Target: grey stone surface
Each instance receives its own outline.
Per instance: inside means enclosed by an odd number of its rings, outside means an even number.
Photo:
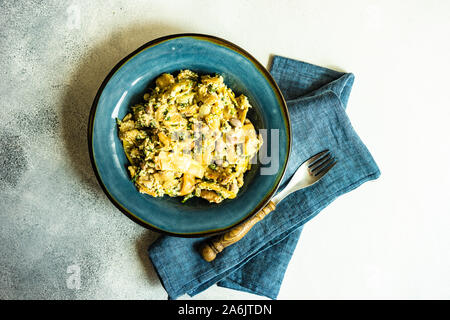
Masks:
[[[147,247],[158,235],[137,225],[120,213],[108,200],[97,183],[90,164],[87,145],[87,124],[90,107],[97,90],[107,73],[122,57],[149,40],[167,34],[179,32],[158,22],[146,24],[135,20],[132,15],[115,26],[111,21],[125,11],[123,2],[57,1],[1,1],[0,32],[0,71],[2,80],[0,86],[0,247],[0,299],[98,299],[102,298],[165,299],[166,295],[146,254]],[[80,269],[80,285],[79,289],[67,285],[72,265]]]

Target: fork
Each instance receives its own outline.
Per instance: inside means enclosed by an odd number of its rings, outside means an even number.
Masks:
[[[275,209],[277,204],[282,201],[285,197],[294,192],[312,185],[319,181],[337,162],[329,150],[324,150],[305,161],[296,171],[286,187],[275,196],[271,200],[268,204],[250,219],[243,223],[220,235],[214,237],[206,241],[200,248],[200,252],[204,260],[210,262],[214,260],[218,254],[224,250],[228,246],[237,242],[245,236],[257,222],[261,221],[264,217]]]

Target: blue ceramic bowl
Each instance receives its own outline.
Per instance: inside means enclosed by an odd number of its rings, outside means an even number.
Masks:
[[[94,100],[90,115],[88,136],[91,161],[98,180],[109,199],[126,215],[143,226],[171,235],[185,237],[198,237],[220,233],[233,227],[254,215],[267,203],[275,192],[283,176],[287,164],[291,143],[289,118],[285,102],[279,89],[267,70],[248,53],[230,42],[212,36],[197,34],[178,34],[157,39],[142,46],[118,63],[104,80]],[[261,175],[259,163],[245,174],[244,185],[234,200],[226,200],[219,204],[212,204],[202,199],[194,198],[183,204],[180,197],[174,198],[169,197],[155,198],[148,195],[139,193],[129,177],[127,170],[128,163],[119,137],[115,118],[123,118],[129,110],[130,106],[141,101],[146,90],[153,85],[156,77],[163,73],[177,72],[182,69],[190,69],[201,74],[221,74],[224,78],[224,82],[238,95],[242,93],[247,96],[253,107],[248,115],[257,129],[279,129],[279,154],[272,157],[278,157],[279,169],[273,175]]]

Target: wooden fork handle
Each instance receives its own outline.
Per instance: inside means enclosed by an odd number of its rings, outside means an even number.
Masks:
[[[251,229],[255,224],[263,219],[266,215],[274,210],[276,206],[271,200],[266,206],[250,219],[236,227],[230,230],[223,234],[214,237],[208,241],[204,243],[200,250],[201,255],[207,262],[211,262],[215,259],[217,254],[221,252],[227,247],[243,238]]]

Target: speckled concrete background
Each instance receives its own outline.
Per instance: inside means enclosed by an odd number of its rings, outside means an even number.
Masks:
[[[0,299],[163,299],[167,297],[146,255],[147,247],[158,235],[140,227],[124,216],[109,202],[97,183],[89,160],[86,135],[89,110],[97,89],[108,72],[120,59],[147,41],[163,35],[185,31],[164,24],[158,17],[151,14],[153,3],[139,1],[127,10],[125,1],[1,1],[0,32],[0,70],[1,74],[0,95],[0,220]],[[68,284],[73,266],[80,269],[80,285],[78,289]]]

